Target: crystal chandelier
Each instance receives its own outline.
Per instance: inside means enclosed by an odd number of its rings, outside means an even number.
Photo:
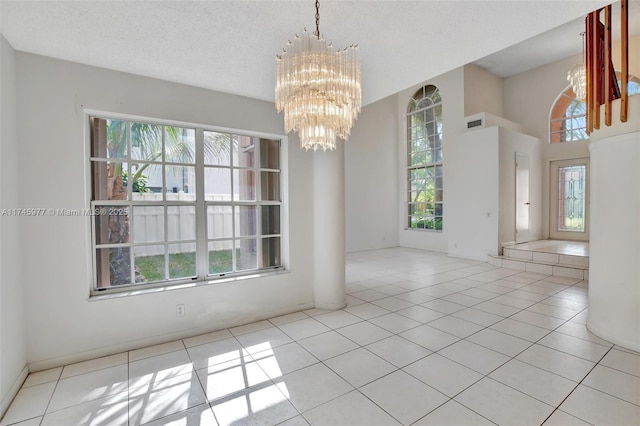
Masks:
[[[297,35],[276,58],[276,86],[275,90],[276,108],[278,112],[284,110],[285,132],[296,131],[299,136],[301,147],[307,150],[334,150],[337,136],[347,141],[353,124],[361,108],[361,90],[360,67],[357,44],[341,50],[335,50],[319,33],[319,1],[315,1],[316,30],[312,35],[305,30],[301,37]]]
[[[572,87],[577,99],[584,100],[586,99],[586,68],[584,62],[584,38],[585,34],[584,32],[580,34],[583,39],[582,62],[575,65],[572,69],[568,71],[567,75],[567,79],[570,83]]]

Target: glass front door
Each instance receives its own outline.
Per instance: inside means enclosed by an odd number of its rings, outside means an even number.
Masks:
[[[551,184],[550,193],[551,197],[550,226],[550,238],[558,239],[589,241],[588,228],[589,191],[588,172],[588,159],[575,159],[551,162],[550,170],[551,174],[550,179]]]

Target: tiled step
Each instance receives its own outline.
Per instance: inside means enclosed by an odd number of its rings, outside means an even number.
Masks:
[[[488,262],[495,266],[557,276],[588,280],[589,264],[589,256],[578,256],[527,250],[522,250],[512,247],[503,247],[503,256],[489,256]]]
[[[522,250],[515,248],[504,247],[503,252],[503,256],[509,259],[518,260],[523,260],[543,264],[564,266],[574,268],[589,269],[589,256],[584,256],[570,255],[553,253],[527,250]]]

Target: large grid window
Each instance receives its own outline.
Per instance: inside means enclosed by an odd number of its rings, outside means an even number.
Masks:
[[[408,165],[407,174],[408,183],[407,204],[407,228],[412,229],[428,229],[440,231],[443,229],[443,160],[442,103],[439,90],[434,85],[428,85],[417,91],[409,102],[407,113],[407,161]]]
[[[201,128],[97,117],[90,117],[91,141],[91,202],[94,266],[94,290],[120,290],[131,286],[173,284],[281,267],[281,230],[280,141]]]

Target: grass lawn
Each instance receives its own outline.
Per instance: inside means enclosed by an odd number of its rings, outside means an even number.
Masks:
[[[187,252],[185,253],[177,253],[169,255],[169,278],[178,278],[196,276],[196,259],[195,252]],[[144,277],[146,281],[157,281],[164,280],[164,267],[165,259],[164,255],[153,255],[151,256],[140,256],[135,258],[135,263]],[[216,274],[233,271],[232,258],[232,250],[209,251],[209,273]],[[240,251],[239,248],[236,252],[237,259],[240,259]]]

